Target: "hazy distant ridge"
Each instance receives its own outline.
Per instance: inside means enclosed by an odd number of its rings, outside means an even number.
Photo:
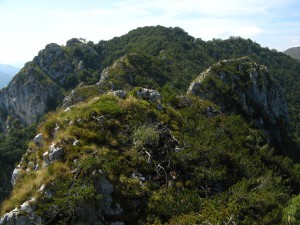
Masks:
[[[299,60],[300,62],[300,47],[294,47],[290,48],[284,51],[284,53],[295,59]]]
[[[0,64],[0,88],[2,88],[6,86],[12,78],[20,69],[13,66],[9,65]]]

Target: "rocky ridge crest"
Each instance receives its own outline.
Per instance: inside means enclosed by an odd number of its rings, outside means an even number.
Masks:
[[[227,113],[233,113],[240,114],[248,121],[254,123],[254,126],[264,131],[268,136],[271,141],[281,142],[284,135],[284,130],[289,122],[288,109],[283,90],[271,75],[267,67],[257,64],[247,57],[237,59],[223,60],[218,63],[211,66],[197,77],[191,84],[187,93],[196,95],[202,98],[207,99],[221,106],[222,110]]]

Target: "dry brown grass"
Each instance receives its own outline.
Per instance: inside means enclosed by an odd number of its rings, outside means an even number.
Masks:
[[[23,203],[36,196],[37,192],[38,189],[44,184],[46,185],[49,181],[49,177],[47,171],[44,169],[37,172],[29,172],[22,177],[19,183],[18,181],[12,192],[10,198],[4,201],[1,207],[1,215],[2,215],[18,207]]]

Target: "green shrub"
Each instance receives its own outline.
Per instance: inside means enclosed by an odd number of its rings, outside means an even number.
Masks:
[[[159,138],[159,134],[157,130],[154,129],[156,128],[149,126],[140,126],[133,134],[133,139],[135,144],[138,149],[142,148],[146,146],[155,147],[158,145]]]
[[[283,223],[289,225],[299,225],[300,223],[300,195],[296,195],[298,196],[293,197],[289,202],[287,207],[283,210]]]

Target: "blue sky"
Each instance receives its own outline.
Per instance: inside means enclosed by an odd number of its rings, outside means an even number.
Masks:
[[[160,25],[168,27],[181,27],[192,36],[206,40],[217,38],[225,39],[231,36],[238,36],[249,38],[263,46],[282,51],[290,47],[300,46],[300,0],[185,0],[83,0],[0,0],[0,63],[21,66],[26,62],[32,60],[35,55],[49,43],[65,44],[67,40],[74,37],[83,38],[96,43],[100,40],[107,40],[125,34],[129,31],[141,26]]]

